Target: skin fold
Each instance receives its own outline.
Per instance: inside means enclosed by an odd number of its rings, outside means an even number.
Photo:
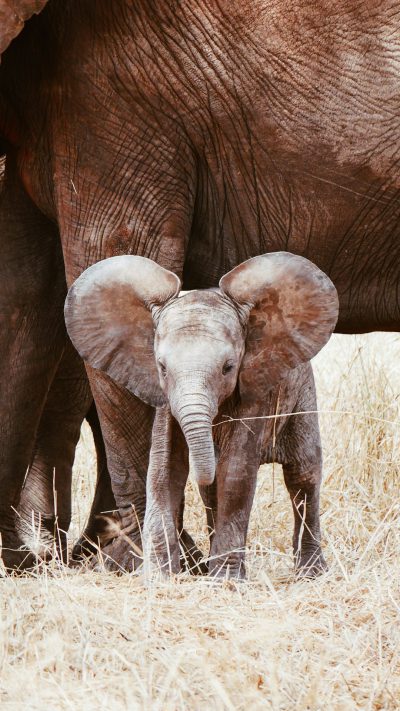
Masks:
[[[68,287],[88,266],[113,255],[134,254],[148,257],[180,277],[185,289],[215,288],[223,275],[251,256],[284,250],[307,257],[332,279],[340,296],[338,331],[399,330],[399,149],[398,124],[400,85],[398,37],[400,20],[397,1],[341,0],[333,4],[295,0],[289,10],[282,0],[163,1],[83,0],[62,3],[50,0],[40,14],[22,23],[45,3],[15,2],[8,0],[0,35],[3,52],[0,70],[0,143],[7,156],[7,172],[16,176],[6,209],[16,214],[21,234],[32,235],[30,219],[39,221],[43,259],[38,260],[33,249],[35,239],[17,240],[3,231],[6,248],[0,267],[1,284],[10,284],[1,313],[0,349],[5,378],[0,446],[6,495],[1,530],[8,531],[9,503],[18,500],[24,474],[26,443],[38,426],[42,400],[61,355],[62,325],[53,279],[54,267],[48,256],[53,233],[60,237]],[[116,504],[122,519],[134,511],[141,528],[144,519],[147,473],[154,408],[95,369],[87,369],[101,425]],[[22,291],[29,292],[29,338],[21,337],[25,314],[15,317]],[[132,558],[130,548],[119,541],[108,552],[124,567]],[[29,198],[29,210],[24,209],[18,181]],[[21,400],[34,381],[36,397]],[[128,536],[135,545],[140,539],[133,533]]]
[[[2,557],[6,568],[31,567],[37,558],[47,558],[55,553],[63,560],[67,559],[67,534],[71,517],[71,478],[76,445],[83,420],[87,418],[91,426],[96,446],[98,465],[95,497],[86,528],[72,553],[76,559],[93,549],[88,540],[96,542],[104,525],[95,516],[115,507],[100,428],[84,365],[67,337],[62,318],[62,309],[66,291],[64,268],[56,229],[33,205],[19,181],[12,158],[8,156],[7,169],[0,163],[0,242],[2,249],[2,269],[10,276],[0,290],[0,322],[2,326],[1,357],[7,376],[0,381],[0,400],[2,404],[1,436],[7,444],[0,453],[0,503],[2,527]],[[24,371],[24,356],[28,351],[30,370]],[[13,328],[6,334],[7,325]]]
[[[147,482],[146,510],[143,535],[145,569],[156,567],[164,572],[179,572],[182,540],[180,511],[189,468],[200,487],[207,506],[211,544],[209,569],[213,575],[244,577],[244,550],[258,467],[264,462],[277,461],[283,463],[285,480],[292,501],[295,517],[294,550],[298,569],[311,576],[326,568],[320,547],[319,492],[321,477],[321,451],[317,416],[313,414],[277,420],[262,418],[278,411],[287,414],[317,409],[314,381],[309,359],[321,349],[335,328],[338,312],[337,292],[326,275],[305,259],[284,252],[254,257],[221,278],[219,289],[190,292],[179,297],[180,284],[177,276],[145,258],[125,255],[104,260],[85,271],[69,290],[64,311],[68,332],[79,353],[93,367],[101,370],[157,408],[154,422]],[[238,422],[221,424],[226,411],[231,419],[254,418],[249,428]],[[213,435],[213,422],[219,423]]]

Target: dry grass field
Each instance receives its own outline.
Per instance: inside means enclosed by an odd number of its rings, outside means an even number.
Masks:
[[[376,334],[366,337],[334,337],[315,363],[325,461],[322,513],[325,552],[331,571],[316,581],[294,582],[290,547],[292,520],[288,497],[282,485],[280,468],[262,467],[248,541],[248,582],[237,585],[182,576],[146,589],[140,577],[60,570],[50,567],[36,576],[2,579],[0,702],[5,711],[28,709],[148,709],[155,710],[202,709],[306,709],[315,710],[400,709],[400,417],[400,336]],[[94,461],[89,435],[84,430],[75,467],[73,536],[83,524],[93,487]],[[204,545],[204,516],[196,492],[189,488],[188,527]]]

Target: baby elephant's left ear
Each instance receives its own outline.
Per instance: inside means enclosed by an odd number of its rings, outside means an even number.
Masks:
[[[180,280],[175,274],[163,268],[150,259],[133,255],[122,255],[108,258],[92,265],[81,274],[69,290],[64,310],[67,329],[72,342],[82,358],[94,368],[101,370],[142,400],[155,407],[165,405],[166,399],[160,385],[154,352],[154,326],[152,310],[160,307],[179,294]]]
[[[220,287],[233,301],[249,310],[246,348],[239,376],[239,385],[242,398],[253,399],[262,396],[266,390],[284,378],[290,370],[314,357],[330,338],[338,319],[338,297],[335,287],[327,275],[307,259],[287,252],[275,252],[252,258],[238,266],[223,277],[220,282]]]

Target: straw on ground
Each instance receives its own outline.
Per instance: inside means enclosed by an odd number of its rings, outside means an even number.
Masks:
[[[315,361],[325,462],[322,513],[325,552],[330,565],[330,573],[315,581],[293,582],[291,542],[292,516],[288,497],[282,485],[280,467],[262,467],[250,526],[247,556],[248,582],[240,585],[224,584],[182,576],[146,589],[139,577],[48,569],[26,578],[2,579],[0,700],[4,709],[277,709],[398,709],[400,705],[400,501],[399,454],[400,338],[391,334],[365,337],[335,337]],[[75,471],[73,536],[83,524],[94,483],[94,455],[86,429],[81,440]],[[187,525],[202,546],[206,545],[204,514],[196,491],[189,485]]]

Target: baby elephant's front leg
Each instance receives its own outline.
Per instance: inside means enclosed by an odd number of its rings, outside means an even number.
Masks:
[[[225,446],[218,463],[217,474],[217,513],[214,533],[211,544],[209,567],[210,576],[221,578],[225,577],[241,579],[246,578],[245,561],[245,550],[248,525],[253,501],[260,458],[260,450],[264,423],[256,419],[252,423],[252,430],[245,427],[241,422],[227,423],[222,426],[231,428],[229,437],[225,437]],[[248,412],[243,411],[242,416],[259,416],[259,410]]]
[[[147,482],[147,492],[146,509],[143,534],[144,562],[145,576],[149,578],[155,573],[161,572],[165,574],[178,573],[180,569],[180,553],[177,528],[178,518],[189,469],[187,447],[180,429],[167,407],[157,409],[154,422]]]

